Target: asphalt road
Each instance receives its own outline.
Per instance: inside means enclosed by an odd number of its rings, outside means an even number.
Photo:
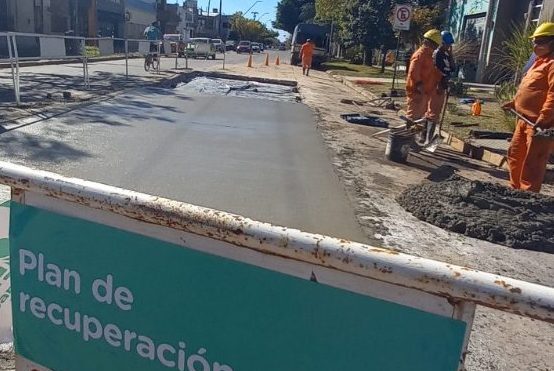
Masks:
[[[303,104],[235,97],[197,96],[189,92],[164,89],[144,88],[124,93],[113,99],[80,108],[60,116],[0,134],[0,155],[2,159],[70,176],[74,176],[235,213],[271,223],[363,242],[365,238],[357,222],[343,187],[333,169],[324,144],[316,128],[312,112]]]

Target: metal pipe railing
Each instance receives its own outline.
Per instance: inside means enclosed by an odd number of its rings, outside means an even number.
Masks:
[[[137,220],[188,232],[265,253],[330,268],[364,277],[418,290],[447,298],[451,302],[457,303],[470,302],[506,312],[513,313],[547,322],[554,323],[554,288],[539,285],[432,260],[408,255],[390,250],[320,235],[305,233],[298,230],[275,226],[228,213],[114,187],[50,173],[0,161],[0,183],[16,188],[110,212]]]

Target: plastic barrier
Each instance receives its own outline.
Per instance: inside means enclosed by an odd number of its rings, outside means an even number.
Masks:
[[[249,371],[294,371],[364,369],[393,370],[461,370],[477,304],[547,322],[554,323],[554,289],[513,279],[352,242],[270,225],[232,214],[1,162],[0,182],[12,187],[10,238],[12,293],[17,369],[77,369],[85,371],[103,369]]]

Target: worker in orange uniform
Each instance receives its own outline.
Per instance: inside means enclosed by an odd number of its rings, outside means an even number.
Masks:
[[[302,62],[303,75],[309,76],[309,72],[311,68],[312,64],[313,55],[314,49],[314,45],[311,39],[307,39],[305,43],[301,46],[300,54]]]
[[[441,94],[439,84],[443,76],[434,64],[433,54],[442,42],[441,31],[433,29],[425,33],[423,44],[411,57],[406,86],[407,98],[407,118],[411,121],[415,121],[424,118],[428,120],[426,130],[423,134],[424,142],[428,143],[433,134],[438,121],[444,100],[436,99],[437,94]]]
[[[534,138],[536,128],[548,129],[554,127],[554,23],[549,22],[541,24],[532,35],[534,53],[537,57],[531,68],[523,78],[513,101],[505,104],[503,108],[507,110],[512,109],[537,125],[535,129],[523,120],[518,119],[517,124],[508,153],[508,163],[510,171],[510,184],[512,188],[536,192],[540,192],[549,158],[553,150],[553,142],[548,140]]]

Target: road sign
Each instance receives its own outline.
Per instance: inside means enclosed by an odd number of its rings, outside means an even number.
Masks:
[[[218,246],[218,241],[192,236],[181,239],[187,246],[180,246],[162,240],[180,240],[165,236],[147,237],[149,226],[137,234],[101,224],[100,220],[91,221],[12,202],[11,252],[15,342],[18,355],[53,370],[177,370],[244,371],[379,370],[457,370],[467,325],[463,321],[326,285],[315,279],[304,279],[239,261],[200,251],[203,244]],[[415,291],[411,295],[420,300],[422,293]]]
[[[410,24],[412,16],[412,7],[409,5],[396,5],[394,11],[394,20],[393,29],[399,31],[406,31],[410,29]]]

